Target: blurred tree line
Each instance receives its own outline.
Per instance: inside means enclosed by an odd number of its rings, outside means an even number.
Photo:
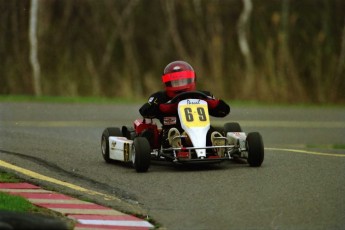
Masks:
[[[161,75],[164,68],[169,62],[180,59],[189,62],[195,68],[198,78],[198,89],[208,89],[220,98],[245,100],[249,99],[276,102],[288,102],[345,103],[345,1],[339,0],[159,0],[39,0],[37,15],[37,43],[42,95],[128,97],[147,97],[153,92],[162,88]],[[29,27],[31,0],[0,0],[0,94],[35,94],[33,67],[30,64]]]

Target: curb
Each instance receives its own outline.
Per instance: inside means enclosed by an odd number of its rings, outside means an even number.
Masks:
[[[27,183],[0,183],[0,191],[15,195],[21,196],[27,199],[36,206],[47,208],[60,213],[73,220],[77,223],[74,228],[75,230],[106,229],[125,229],[146,230],[155,228],[152,224],[147,221],[138,218],[134,216],[122,213],[113,209],[96,204],[76,199],[69,196],[46,190],[43,189],[38,186]]]

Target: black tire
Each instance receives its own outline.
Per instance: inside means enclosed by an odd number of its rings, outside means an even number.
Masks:
[[[227,132],[242,132],[242,129],[239,123],[235,122],[228,122],[230,123],[225,123],[224,126],[224,130],[225,136]]]
[[[132,155],[132,161],[133,165],[137,172],[147,172],[150,165],[151,157],[151,149],[150,145],[148,141],[145,137],[136,137],[134,140],[133,144]]]
[[[101,139],[101,151],[103,159],[108,163],[110,163],[114,161],[115,160],[110,159],[109,154],[109,137],[112,136],[122,136],[122,133],[120,129],[118,128],[107,128],[103,131]]]
[[[260,167],[264,159],[264,146],[262,137],[260,133],[256,132],[252,132],[248,134],[246,139],[247,143],[248,157],[247,161],[250,166],[253,167]]]

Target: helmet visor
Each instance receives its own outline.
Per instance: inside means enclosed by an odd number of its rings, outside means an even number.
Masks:
[[[190,84],[194,82],[194,79],[192,78],[185,78],[187,79],[182,79],[170,81],[165,83],[166,86],[169,87],[177,87],[184,86]]]
[[[168,87],[175,87],[184,86],[193,83],[195,80],[195,75],[194,71],[182,71],[178,72],[165,74],[162,76],[163,83]]]

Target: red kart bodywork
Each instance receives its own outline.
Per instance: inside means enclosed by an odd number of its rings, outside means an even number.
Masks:
[[[152,149],[159,149],[160,147],[160,135],[161,129],[158,129],[158,128],[157,124],[153,123],[152,120],[149,122],[148,123],[146,119],[138,119],[134,121],[134,129],[137,136],[140,136],[144,131],[148,131],[153,134],[152,141],[150,141],[151,150]]]

